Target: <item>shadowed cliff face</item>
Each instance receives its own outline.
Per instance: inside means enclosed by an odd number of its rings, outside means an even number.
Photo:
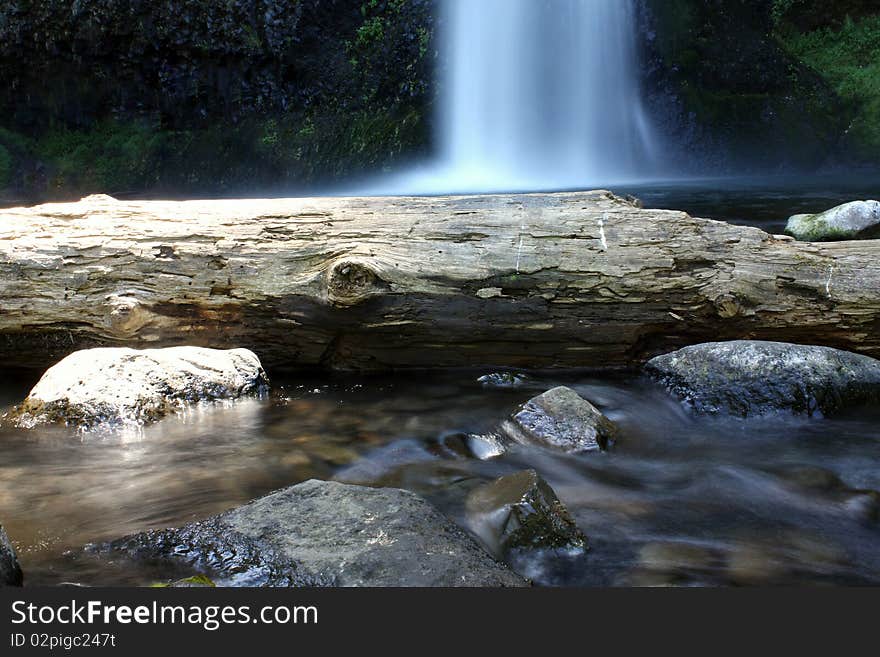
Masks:
[[[647,78],[655,110],[663,117],[679,148],[719,172],[744,169],[813,168],[828,161],[846,128],[842,104],[830,85],[812,70],[787,53],[774,34],[774,0],[645,0]]]
[[[307,184],[380,169],[426,147],[430,133],[428,119],[433,93],[433,0],[158,0],[22,0],[0,6],[0,189],[8,186],[35,197],[75,195],[85,192],[120,192],[153,187],[221,192],[242,185]]]
[[[651,93],[651,105],[678,146],[680,159],[696,161],[701,172],[708,168],[719,173],[764,170],[811,170],[823,166],[877,165],[880,161],[880,87],[877,83],[877,48],[880,43],[880,8],[874,0],[642,0],[643,24],[645,35],[646,83]]]
[[[190,195],[296,193],[322,183],[352,179],[360,174],[405,169],[411,160],[432,152],[434,99],[443,92],[435,82],[441,0],[20,0],[0,4],[0,203],[78,197],[91,193],[150,193]],[[880,10],[872,0],[639,0],[648,110],[669,144],[670,173],[737,173],[813,170],[823,165],[880,164],[880,71],[875,54],[880,46]]]

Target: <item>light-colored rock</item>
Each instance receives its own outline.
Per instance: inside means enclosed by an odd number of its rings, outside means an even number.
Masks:
[[[570,388],[557,387],[529,400],[508,420],[503,423],[502,430],[507,437],[519,444],[543,446],[569,453],[576,453],[608,449],[617,440],[618,428],[594,406]]]
[[[16,553],[2,525],[0,525],[0,587],[7,586],[22,586],[23,578],[22,571],[18,562]]]
[[[208,570],[212,580],[221,586],[246,586],[439,587],[468,586],[477,587],[524,586],[527,582],[489,555],[478,543],[420,497],[405,490],[372,488],[312,480],[270,495],[207,520],[176,529],[143,533],[114,542],[107,548],[137,558],[184,561],[196,568]]]
[[[696,345],[650,360],[646,371],[666,385],[669,390],[688,403],[700,414],[727,413],[743,417],[768,414],[782,410],[803,414],[828,416],[847,408],[880,400],[880,360],[831,348],[758,341],[735,341]]]
[[[173,347],[164,349],[138,350],[123,348],[99,348],[75,352],[48,370],[23,402],[9,415],[21,427],[32,427],[38,424],[58,422],[89,428],[105,424],[144,424],[196,402],[235,399],[245,395],[258,394],[266,389],[268,380],[257,356],[247,349],[217,350],[195,347]]]
[[[569,552],[584,552],[587,545],[587,539],[579,529],[568,511],[549,484],[532,469],[499,478],[493,482],[479,487],[471,492],[466,503],[468,523],[472,531],[498,556],[504,557],[513,552],[540,550],[563,550]]]
[[[880,237],[880,202],[874,200],[846,203],[819,214],[801,214],[793,216],[789,219],[785,232],[802,241],[825,241],[866,239]]]

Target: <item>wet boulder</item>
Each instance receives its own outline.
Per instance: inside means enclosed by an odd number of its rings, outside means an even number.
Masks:
[[[2,525],[0,525],[0,587],[5,586],[22,586],[23,580],[22,572],[13,546]]]
[[[492,587],[526,585],[526,581],[488,554],[478,543],[418,495],[403,490],[372,488],[312,480],[283,490],[217,516],[176,529],[148,532],[116,541],[103,548],[139,559],[181,561],[206,574],[220,586],[450,587],[455,586]]]
[[[549,484],[532,469],[500,478],[473,490],[468,497],[466,504],[468,523],[472,531],[499,557],[508,558],[517,553],[539,550],[560,550],[571,553],[583,553],[587,548],[587,539],[579,529],[568,511]]]
[[[782,411],[813,416],[829,416],[849,408],[880,401],[880,360],[831,348],[758,341],[734,341],[696,345],[655,358],[647,364],[647,371],[697,412],[704,414],[726,413],[742,417],[757,416]]]
[[[786,228],[786,233],[801,241],[824,241],[870,239],[880,237],[880,202],[873,200],[847,203],[819,214],[799,214],[790,218]]]
[[[513,441],[520,444],[541,446],[569,453],[579,453],[607,449],[616,441],[618,434],[617,426],[594,406],[568,387],[557,387],[529,400],[502,425],[503,433]]]
[[[247,395],[259,394],[267,389],[268,380],[257,356],[247,349],[218,350],[195,347],[174,347],[165,349],[136,350],[125,348],[101,348],[78,351],[68,356],[47,371],[25,399],[10,415],[19,426],[29,428],[39,424],[60,423],[87,428],[108,424],[143,424],[184,408],[189,403],[234,399]]]

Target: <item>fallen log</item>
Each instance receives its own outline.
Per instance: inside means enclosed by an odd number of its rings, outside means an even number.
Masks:
[[[643,210],[605,191],[579,193],[428,198],[334,198],[160,202],[122,202],[100,195],[75,203],[0,210],[0,356],[6,364],[44,368],[75,349],[93,346],[159,347],[185,344],[218,348],[243,347],[254,350],[269,368],[329,367],[373,370],[406,367],[506,366],[515,367],[605,367],[634,365],[658,354],[702,341],[741,338],[778,340],[833,346],[880,357],[880,241],[811,244],[672,211]]]

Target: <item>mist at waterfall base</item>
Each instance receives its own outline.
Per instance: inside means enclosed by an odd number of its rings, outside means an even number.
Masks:
[[[437,123],[438,153],[433,161],[412,167],[407,173],[371,181],[361,191],[377,194],[426,194],[577,189],[613,184],[625,184],[660,176],[660,146],[643,104],[640,90],[634,3],[630,0],[479,0],[445,0],[441,46],[443,61]]]

